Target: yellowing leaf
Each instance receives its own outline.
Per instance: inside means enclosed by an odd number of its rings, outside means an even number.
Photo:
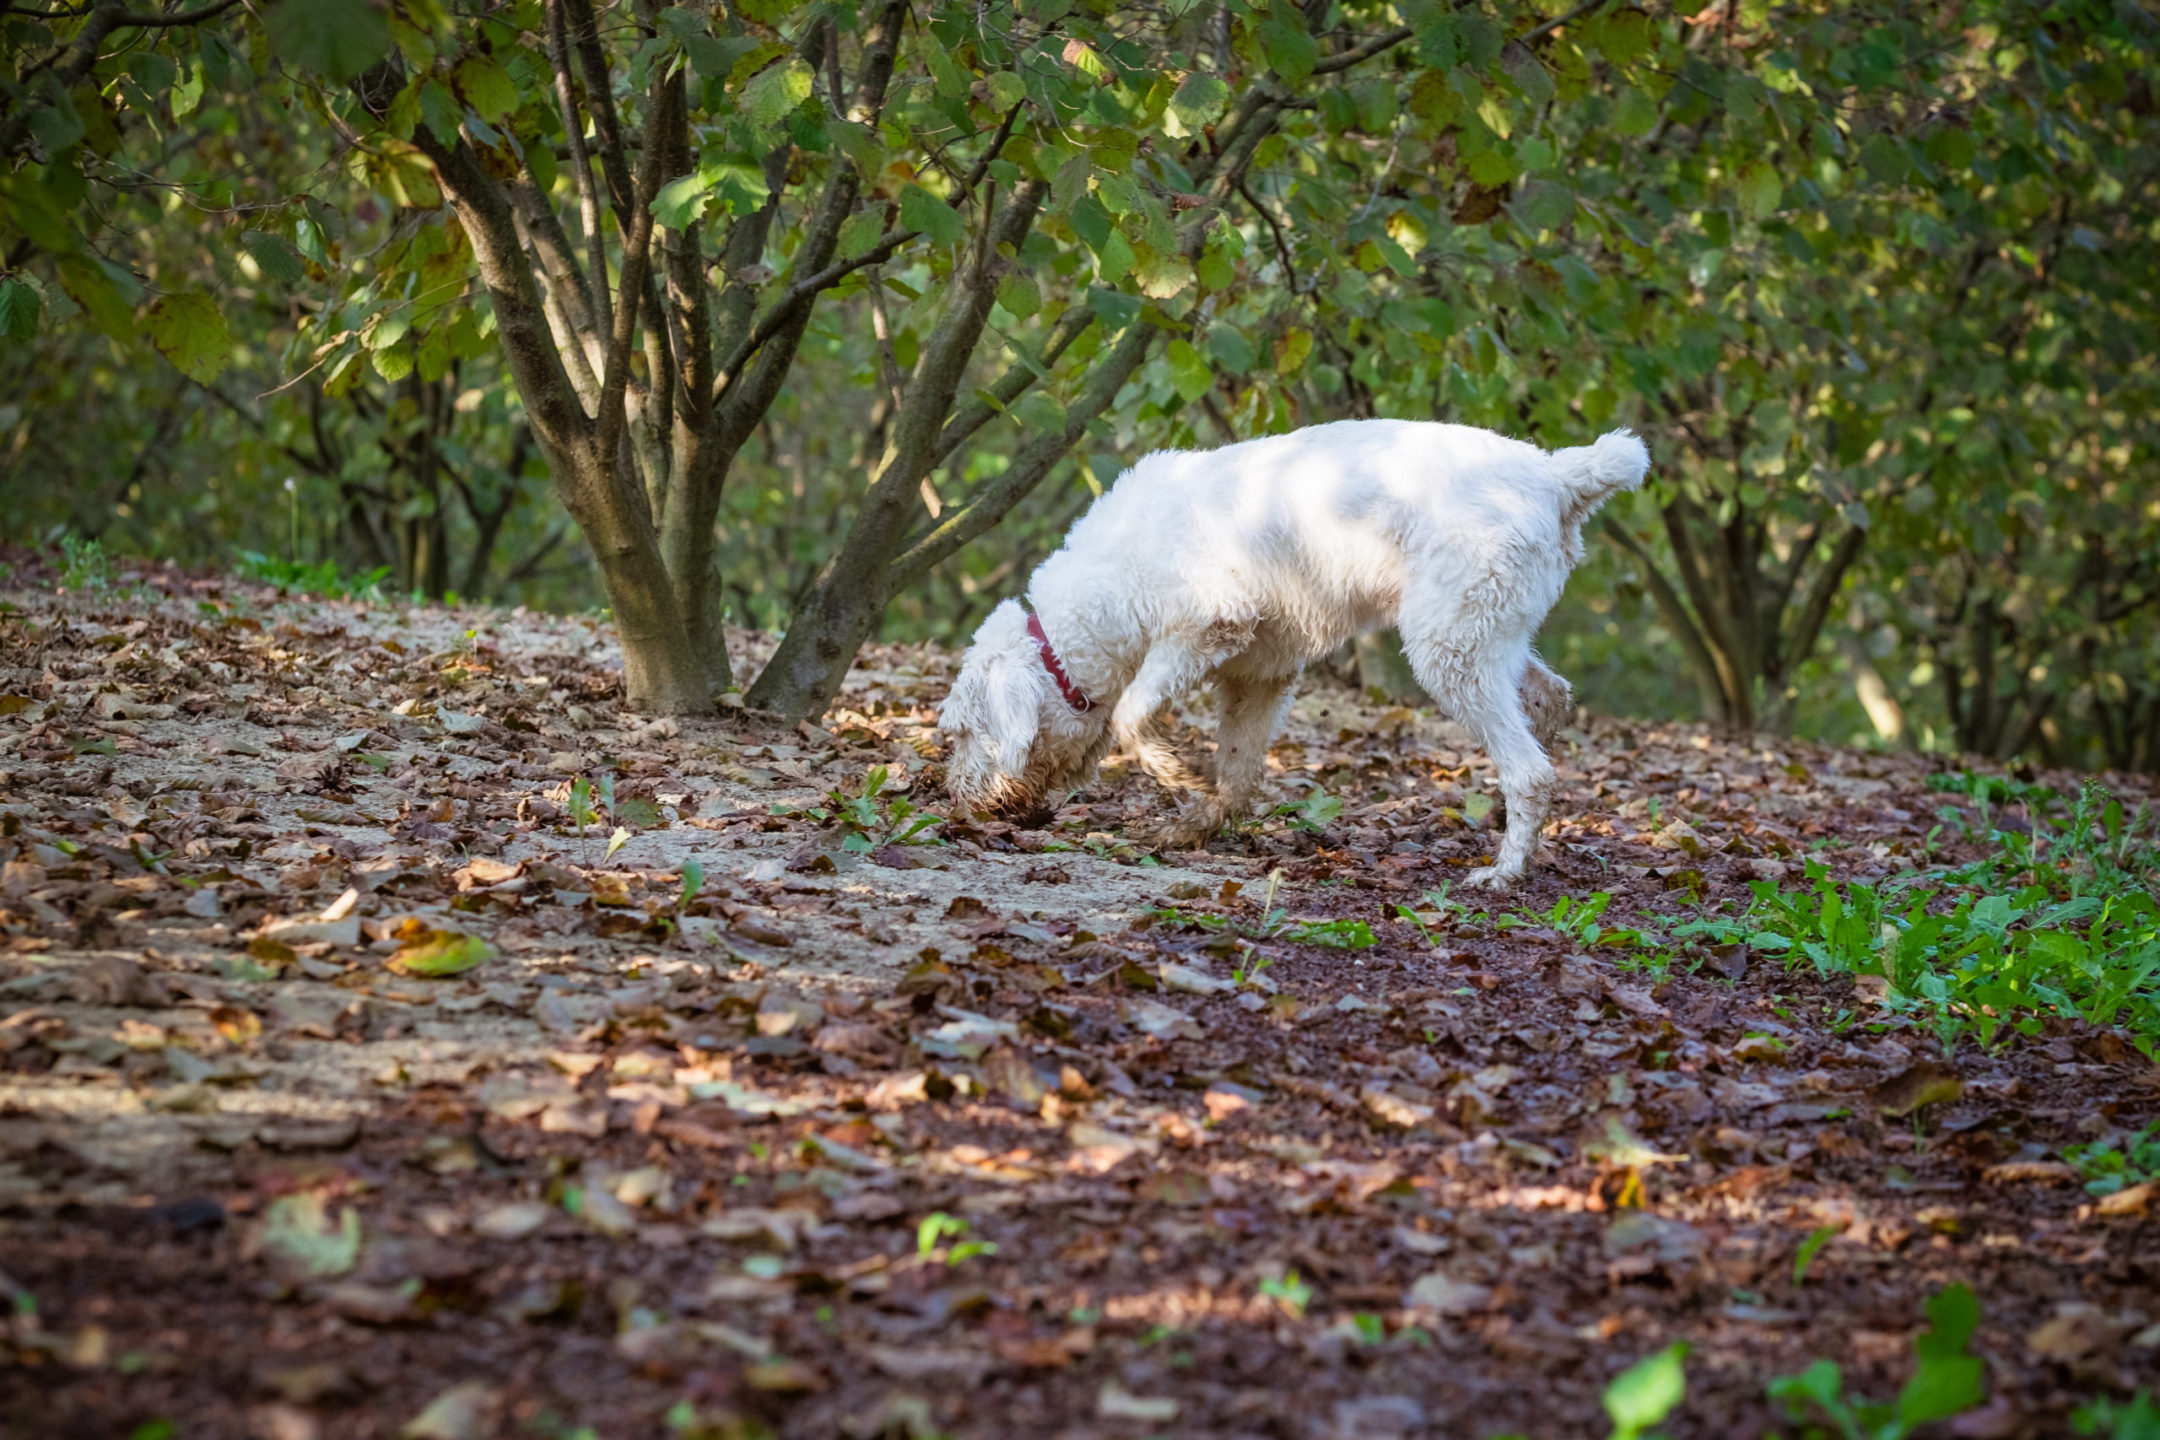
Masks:
[[[391,958],[391,965],[405,974],[421,978],[446,978],[466,972],[494,959],[494,949],[481,938],[448,931],[428,931],[404,944]]]
[[[163,296],[151,308],[145,324],[153,344],[187,377],[206,384],[221,372],[234,346],[224,316],[209,293],[197,290]]]

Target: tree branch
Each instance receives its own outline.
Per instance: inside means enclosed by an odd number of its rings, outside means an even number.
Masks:
[[[609,291],[605,247],[595,181],[584,135],[585,124],[575,96],[565,16],[566,0],[547,0],[547,43],[561,120],[567,137],[570,166],[580,205],[581,221],[588,249],[590,274],[594,290],[588,299],[600,334],[607,335],[613,332],[612,304]]]
[[[630,354],[642,302],[647,298],[651,254],[652,202],[662,182],[665,159],[662,131],[666,121],[667,78],[655,69],[647,102],[646,132],[623,251],[622,286],[603,377],[599,427],[599,453],[611,456],[627,422],[624,401],[630,366]],[[650,378],[655,385],[664,384],[664,377],[656,374]]]
[[[1600,520],[1602,531],[1638,564],[1646,586],[1667,630],[1674,635],[1693,671],[1707,707],[1714,704],[1720,721],[1730,718],[1718,668],[1698,626],[1678,593],[1662,574],[1645,545],[1611,515],[1605,515]]]
[[[600,155],[619,229],[627,232],[632,204],[632,179],[614,104],[612,82],[605,53],[599,41],[597,23],[591,0],[566,0],[575,7],[575,27],[570,37],[582,69],[594,128],[601,145]],[[595,281],[604,284],[604,275]]]
[[[1832,606],[1843,577],[1858,556],[1865,543],[1867,530],[1851,524],[1842,536],[1830,559],[1814,581],[1775,679],[1781,686],[1811,652]]]
[[[1114,402],[1116,396],[1145,358],[1156,328],[1136,320],[1107,354],[1089,372],[1086,386],[1068,409],[1064,428],[1039,436],[1017,455],[1008,469],[966,505],[952,511],[941,523],[906,548],[886,569],[888,598],[913,584],[954,553],[1001,521],[1020,500],[1030,493],[1085,432],[1088,425]]]
[[[998,403],[996,408],[973,395],[957,407],[941,431],[933,456],[933,468],[1047,374],[1070,345],[1095,321],[1093,312],[1081,304],[1068,309],[1054,328],[1039,360],[1023,359],[1006,370],[988,390]]]

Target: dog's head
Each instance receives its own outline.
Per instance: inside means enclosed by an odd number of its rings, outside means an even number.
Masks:
[[[956,802],[964,809],[1024,823],[1040,823],[1047,818],[1052,797],[1083,782],[1100,754],[1107,729],[1101,709],[1080,715],[1065,701],[1045,668],[1038,645],[1027,631],[1027,615],[1017,601],[1007,600],[997,606],[978,629],[940,713],[939,728],[948,743],[947,784]]]

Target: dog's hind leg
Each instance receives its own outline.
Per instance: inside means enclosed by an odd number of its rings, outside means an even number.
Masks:
[[[1522,703],[1536,739],[1549,753],[1560,729],[1568,723],[1574,712],[1574,693],[1568,681],[1552,670],[1533,653],[1528,658],[1523,669],[1519,686]]]
[[[1487,655],[1405,634],[1406,653],[1421,684],[1468,730],[1473,741],[1486,751],[1497,768],[1507,811],[1506,831],[1493,865],[1474,870],[1464,877],[1467,884],[1504,889],[1522,878],[1539,842],[1557,784],[1557,776],[1524,706],[1527,673],[1516,666],[1496,667]]]

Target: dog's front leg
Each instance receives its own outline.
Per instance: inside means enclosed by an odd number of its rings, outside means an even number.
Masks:
[[[1206,659],[1180,646],[1159,644],[1149,651],[1130,686],[1120,696],[1112,712],[1111,730],[1120,745],[1132,752],[1142,769],[1169,791],[1202,797],[1162,824],[1140,827],[1139,836],[1146,844],[1163,848],[1183,848],[1204,839],[1220,822],[1202,824],[1214,805],[1212,786],[1179,755],[1170,741],[1171,728],[1166,712],[1172,700],[1198,680],[1206,668]]]
[[[1160,643],[1149,651],[1134,678],[1118,699],[1112,712],[1111,729],[1119,744],[1132,752],[1145,772],[1172,791],[1206,791],[1208,782],[1189,768],[1169,743],[1169,727],[1163,714],[1173,699],[1197,680],[1202,672],[1199,657],[1178,646]]]

